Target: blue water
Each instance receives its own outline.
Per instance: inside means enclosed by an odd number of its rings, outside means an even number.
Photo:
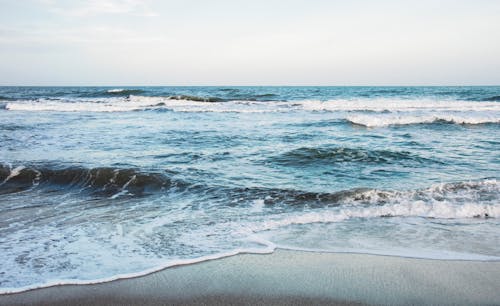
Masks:
[[[353,252],[442,259],[500,260],[500,139],[500,87],[82,87],[0,87],[0,292],[9,292],[58,283],[95,282],[144,273],[169,265],[242,252],[270,252],[277,247],[316,251]]]

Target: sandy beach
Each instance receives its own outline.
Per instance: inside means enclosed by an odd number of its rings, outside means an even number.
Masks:
[[[142,277],[92,285],[69,285],[33,290],[27,292],[0,296],[0,305],[207,305],[346,305],[367,304],[400,305],[434,304],[445,305],[500,305],[500,262],[449,261],[416,259],[373,255],[302,252],[283,250],[278,250],[272,254],[266,255],[245,254],[189,265],[173,267]]]

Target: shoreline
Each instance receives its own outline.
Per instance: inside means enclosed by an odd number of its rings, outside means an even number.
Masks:
[[[277,249],[271,254],[240,254],[188,264],[175,265],[143,276],[124,278],[102,283],[79,285],[57,285],[15,293],[0,294],[0,305],[138,305],[176,304],[181,305],[240,305],[245,304],[268,305],[301,305],[310,304],[327,305],[332,304],[345,305],[368,304],[452,304],[459,305],[476,304],[480,305],[500,304],[500,261],[441,260],[375,255],[344,253],[322,253]]]

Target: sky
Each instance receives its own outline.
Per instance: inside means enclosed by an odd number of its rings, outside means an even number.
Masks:
[[[500,85],[500,0],[353,0],[349,1],[325,0],[176,0],[0,0],[0,85],[123,85],[401,85]]]

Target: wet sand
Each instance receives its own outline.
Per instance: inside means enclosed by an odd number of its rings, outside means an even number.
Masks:
[[[317,253],[282,250],[278,250],[270,255],[245,254],[194,264],[169,268],[146,276],[92,285],[65,285],[0,296],[0,305],[346,305],[369,304],[399,305],[434,304],[447,305],[500,305],[500,262],[486,262],[431,260],[356,254]]]

